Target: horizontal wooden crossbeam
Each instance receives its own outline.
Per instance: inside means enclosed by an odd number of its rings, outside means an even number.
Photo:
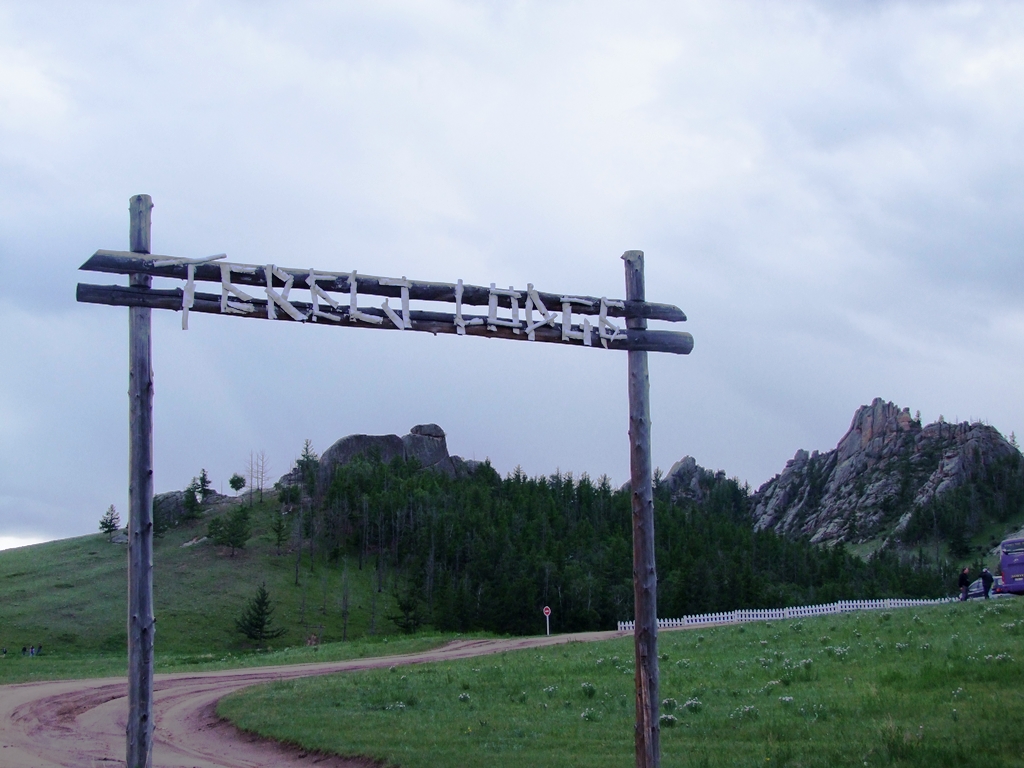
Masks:
[[[539,326],[534,332],[536,341],[602,347],[605,343],[609,349],[689,354],[693,347],[693,338],[689,333],[642,329],[623,329],[615,339],[602,339],[596,326],[587,328],[591,336],[587,345],[584,326],[572,325],[570,331],[575,337],[565,339],[561,323]],[[183,289],[153,289],[134,286],[78,284],[76,294],[78,302],[119,306],[181,310],[184,296]],[[353,317],[347,307],[326,310],[321,306],[317,324],[400,330],[382,308],[360,307],[359,314],[380,319],[379,324]],[[454,334],[458,332],[453,314],[412,309],[409,313],[410,331]],[[487,326],[487,317],[464,315],[465,335],[520,340],[528,340],[525,330],[501,325]],[[222,314],[221,295],[195,292],[190,312]],[[263,319],[268,319],[268,304],[267,300],[253,299],[251,312],[234,316]],[[305,316],[310,316],[312,306],[309,302],[291,301],[292,305]],[[295,322],[289,315],[278,310],[275,319]],[[323,314],[331,315],[333,319],[325,318]]]
[[[122,251],[99,250],[79,268],[84,271],[124,274],[139,274],[184,280],[188,279],[186,260],[160,255],[144,255]],[[623,307],[606,304],[606,316],[674,322],[686,321],[686,314],[674,305],[636,301],[622,301]],[[456,302],[456,285],[451,283],[414,281],[409,280],[408,298],[415,301]],[[582,301],[573,305],[573,314],[596,315],[600,313],[601,297],[560,294],[537,291],[537,295],[548,309],[557,311],[564,297],[569,296]],[[382,283],[386,278],[357,274],[355,278],[357,293],[396,298],[401,297],[402,287]],[[231,264],[242,269],[231,272],[231,282],[237,285],[264,288],[268,285],[265,266]],[[351,273],[316,272],[317,286],[322,290],[334,293],[349,293]],[[467,284],[462,286],[461,303],[472,306],[487,306],[491,298],[491,288]],[[217,260],[192,265],[194,281],[221,283],[222,279],[221,265]],[[310,270],[274,266],[276,270],[292,277],[294,290],[307,290]],[[497,305],[505,309],[511,308],[510,296],[497,295]],[[272,287],[283,287],[284,279],[272,274]]]

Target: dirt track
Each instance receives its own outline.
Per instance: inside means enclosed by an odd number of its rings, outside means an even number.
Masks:
[[[575,641],[593,641],[620,637],[628,633],[599,632],[498,640],[457,641],[439,649],[422,653],[317,664],[307,664],[191,674],[156,675],[155,684],[155,722],[154,768],[261,768],[316,765],[320,768],[366,768],[367,762],[307,755],[297,750],[250,737],[215,717],[216,702],[226,694],[256,683],[345,671],[464,658]],[[0,686],[0,765],[4,768],[106,768],[124,764],[127,685],[123,677]]]

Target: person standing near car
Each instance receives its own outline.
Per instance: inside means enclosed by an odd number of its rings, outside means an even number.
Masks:
[[[986,566],[982,571],[981,577],[984,593],[984,598],[987,600],[990,596],[990,592],[994,579],[994,578]]]
[[[968,590],[970,584],[969,569],[968,567],[964,567],[959,577],[958,583],[960,588],[961,593],[960,600],[966,602]]]

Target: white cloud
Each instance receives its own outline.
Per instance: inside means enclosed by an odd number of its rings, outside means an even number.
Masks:
[[[26,51],[9,45],[5,45],[0,48],[0,130],[9,138],[13,135],[53,136],[65,121],[69,111],[68,99],[57,77],[47,72],[46,62]]]
[[[843,433],[856,406],[880,395],[931,415],[973,414],[1020,433],[1024,410],[1012,384],[1021,379],[1021,238],[1024,10],[1012,3],[732,3],[554,4],[392,3],[355,6],[210,2],[196,4],[9,6],[0,15],[0,132],[9,139],[0,152],[0,324],[17,332],[0,336],[0,416],[0,483],[9,498],[35,503],[48,532],[90,532],[106,505],[124,497],[124,312],[72,304],[76,267],[97,247],[124,247],[127,198],[138,191],[154,195],[154,245],[160,252],[195,256],[227,251],[233,259],[477,283],[537,284],[552,291],[620,294],[622,250],[647,250],[650,298],[682,305],[697,343],[690,359],[652,360],[656,462],[666,468],[685,453],[758,484],[799,448],[831,448]],[[181,486],[204,465],[217,482],[242,466],[250,449],[266,448],[281,473],[309,436],[320,450],[348,432],[403,432],[417,422],[441,422],[453,451],[534,473],[565,469],[626,478],[624,359],[568,350],[196,318],[186,335],[169,314],[155,319],[158,490]],[[6,506],[0,531],[15,524],[14,506]]]
[[[16,548],[41,543],[50,539],[39,537],[0,536],[0,550]]]

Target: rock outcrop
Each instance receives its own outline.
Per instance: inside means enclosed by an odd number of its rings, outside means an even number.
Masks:
[[[407,435],[400,437],[396,435],[371,435],[359,434],[343,437],[330,446],[320,457],[316,484],[322,489],[326,489],[337,467],[343,466],[360,456],[375,457],[386,464],[397,458],[416,461],[422,469],[440,472],[452,477],[461,476],[471,473],[480,463],[449,454],[444,430],[436,424],[415,425]],[[296,467],[278,481],[282,487],[300,484],[301,473]]]
[[[157,494],[153,498],[153,518],[157,530],[161,531],[178,526],[186,518],[185,501],[185,491],[178,490]],[[200,511],[203,515],[212,509],[224,504],[237,503],[237,498],[227,496],[211,490],[201,502]]]
[[[701,503],[707,498],[707,490],[715,479],[724,478],[725,474],[722,470],[714,472],[698,465],[694,457],[687,456],[674,464],[660,482],[670,489],[674,501],[688,500]]]
[[[770,529],[789,536],[808,535],[815,542],[847,541],[857,542],[895,534],[908,522],[913,509],[966,483],[984,467],[1017,451],[994,427],[979,423],[950,424],[940,421],[923,427],[906,409],[877,398],[870,405],[859,408],[850,427],[835,449],[826,453],[798,451],[780,474],[766,483],[753,495],[753,514],[755,530]]]

